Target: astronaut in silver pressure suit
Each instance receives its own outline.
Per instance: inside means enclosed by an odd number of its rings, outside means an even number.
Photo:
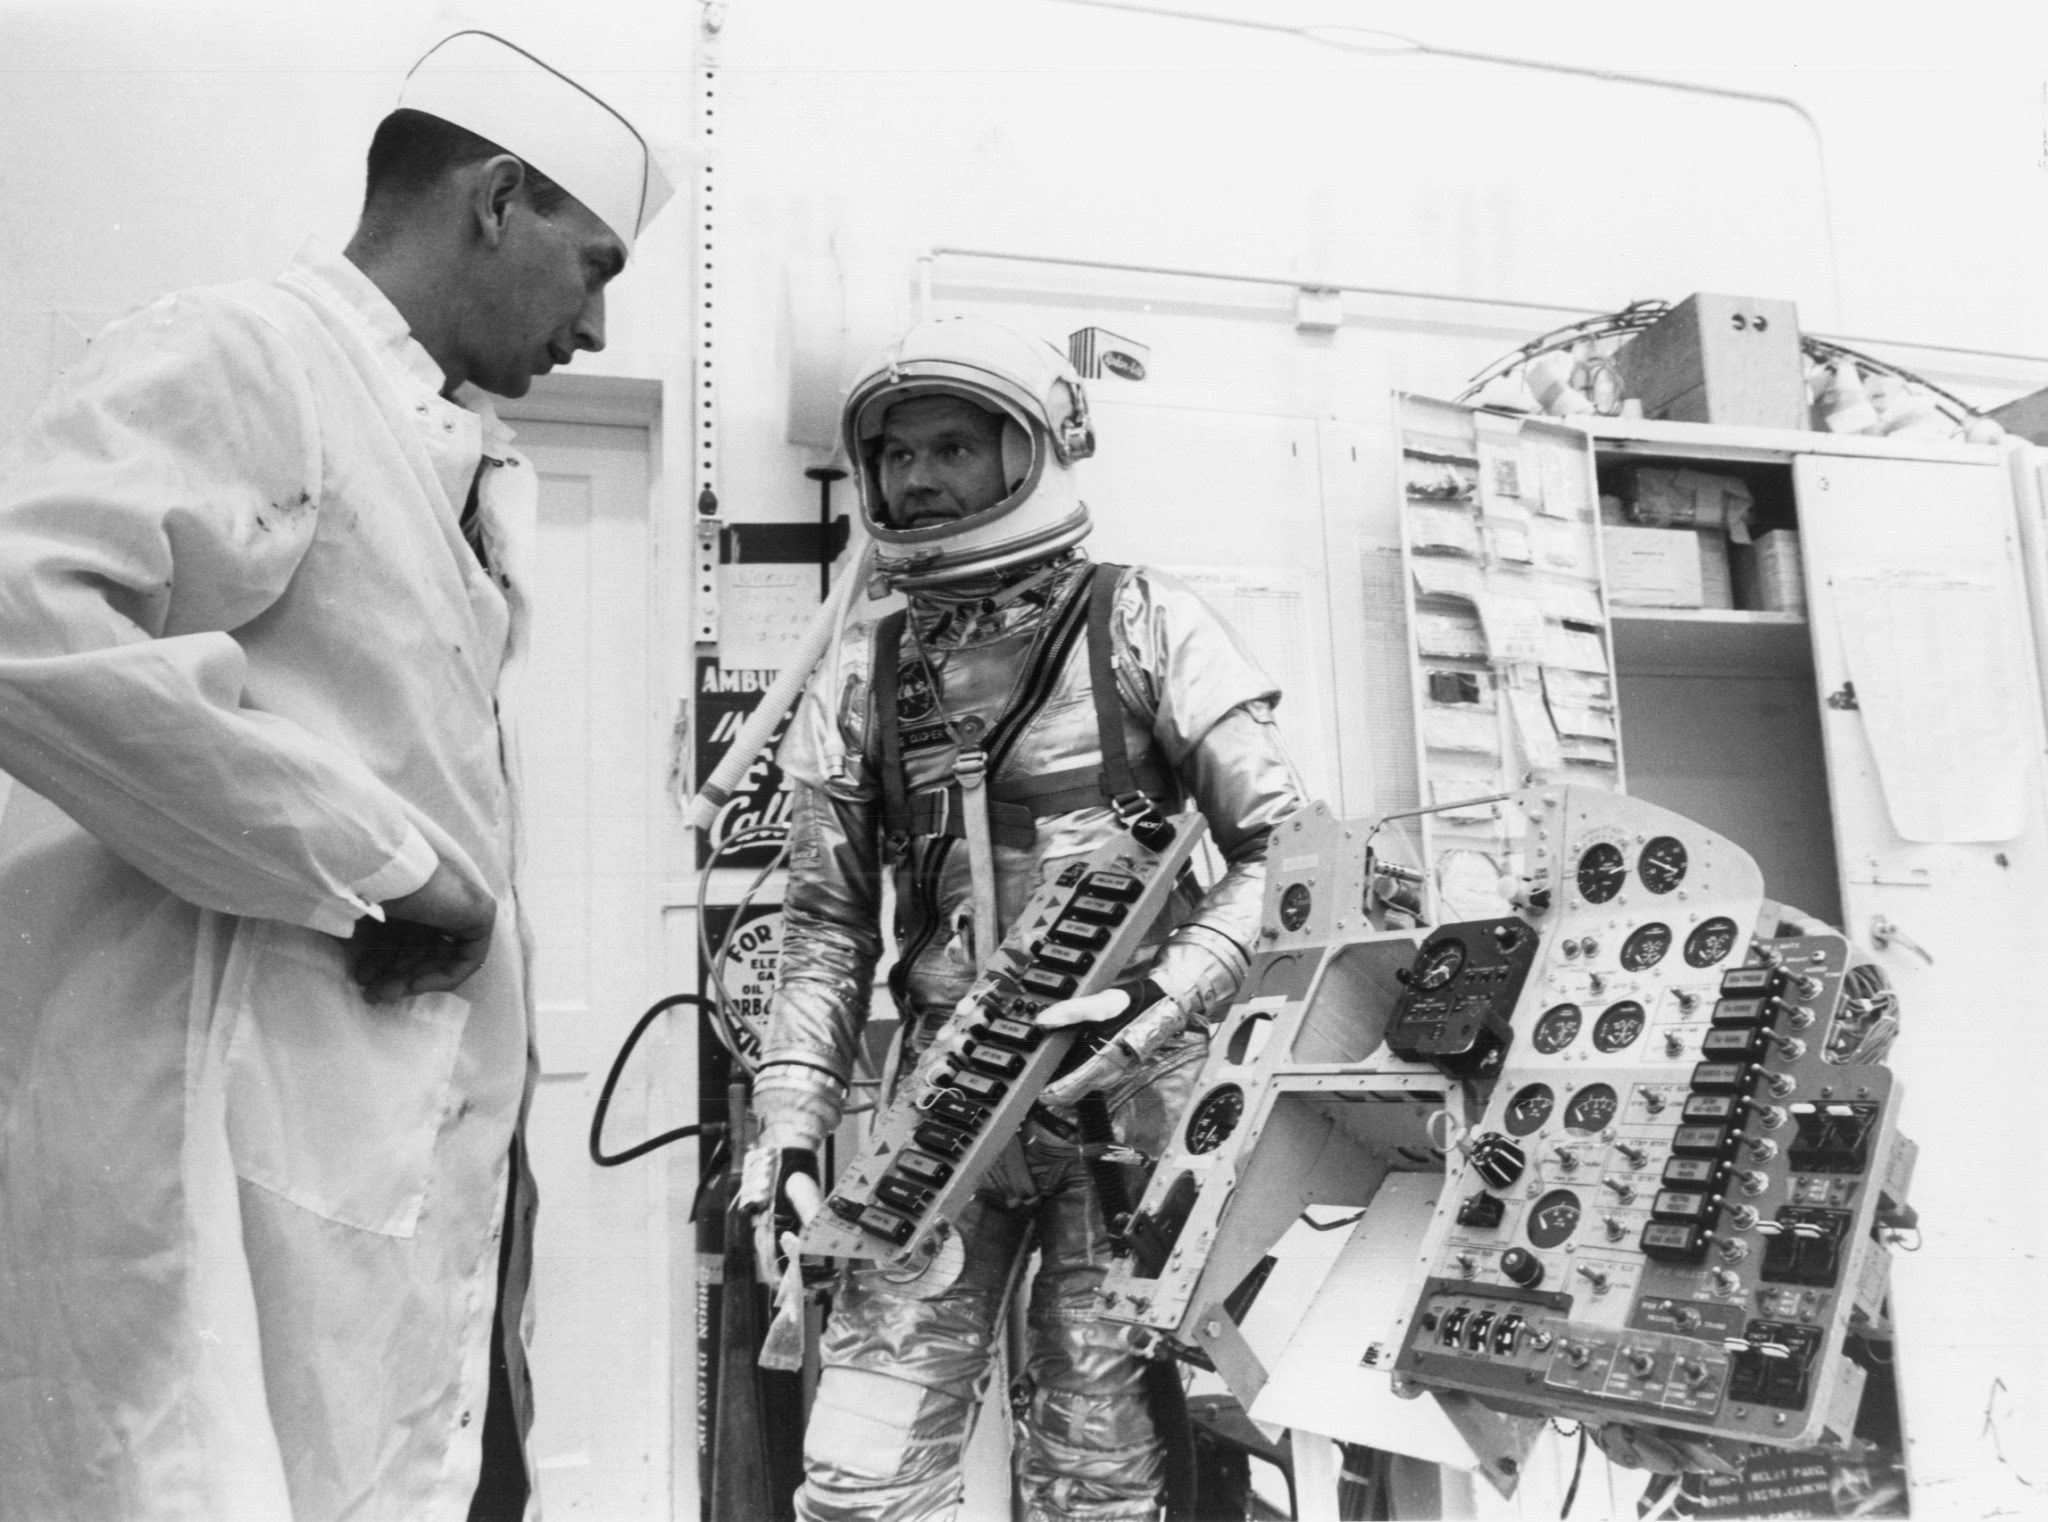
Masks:
[[[1031,1247],[1041,1254],[1029,1308],[1019,1472],[1030,1518],[1147,1519],[1155,1517],[1164,1457],[1147,1405],[1144,1361],[1094,1303],[1112,1251],[1071,1108],[1084,1093],[1105,1094],[1122,1158],[1155,1162],[1172,1134],[1206,1052],[1208,1026],[1235,995],[1259,921],[1267,844],[1275,825],[1305,801],[1271,718],[1279,693],[1227,627],[1183,584],[1155,569],[1091,565],[1076,548],[1091,526],[1071,468],[1095,447],[1081,384],[1056,351],[984,318],[951,317],[922,322],[851,387],[841,423],[881,575],[908,599],[904,618],[853,624],[814,676],[779,755],[795,791],[784,947],[754,1099],[763,1134],[749,1161],[746,1200],[765,1204],[793,1171],[809,1171],[840,1116],[879,952],[883,872],[894,871],[898,959],[890,980],[913,1061],[931,1041],[1035,888],[1146,808],[1200,807],[1228,869],[1205,894],[1187,879],[1116,988],[1042,1011],[1045,1025],[1125,1018],[1114,1042],[1049,1089],[957,1225],[962,1254],[910,1279],[862,1264],[842,1283],[825,1338],[796,1511],[805,1520],[947,1518],[961,1497],[961,1457],[1004,1324],[1003,1305]],[[1090,668],[1113,668],[1114,701],[1098,703]],[[1096,600],[1095,648],[1079,632]],[[1101,732],[1119,726],[1123,758]]]

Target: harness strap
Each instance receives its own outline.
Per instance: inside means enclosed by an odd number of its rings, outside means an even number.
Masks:
[[[992,954],[1003,938],[988,810],[987,777],[989,763],[987,753],[978,747],[962,746],[956,759],[955,769],[963,805],[960,814],[968,848],[973,897],[974,957],[977,966]]]
[[[877,626],[872,682],[875,722],[878,731],[883,837],[893,851],[912,834],[912,820],[903,768],[898,710],[900,650],[908,610],[900,609],[885,616]]]
[[[1105,803],[1100,767],[1092,765],[1058,770],[1031,778],[997,783],[988,788],[987,810],[993,842],[1001,846],[1027,848],[1036,840],[1036,820]],[[961,818],[962,801],[957,786],[947,785],[918,791],[909,796],[910,833],[914,836],[948,835],[965,839]],[[1168,768],[1148,759],[1132,766],[1140,790],[1156,801],[1172,800],[1177,783]]]
[[[1124,801],[1143,802],[1130,764],[1124,728],[1124,710],[1114,675],[1112,629],[1117,577],[1103,574],[1089,587],[1088,644],[1091,689],[1102,756],[1100,795],[1114,806]]]

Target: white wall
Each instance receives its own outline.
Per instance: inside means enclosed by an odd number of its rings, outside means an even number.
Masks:
[[[9,361],[0,371],[0,434],[12,429],[105,319],[172,288],[270,275],[310,232],[339,247],[352,230],[362,194],[364,153],[376,121],[393,106],[403,73],[429,40],[459,24],[499,25],[618,101],[646,127],[679,138],[695,19],[686,8],[647,0],[605,0],[571,8],[505,0],[439,8],[398,0],[0,0],[0,337]],[[684,372],[688,196],[642,240],[611,301],[612,351],[579,359],[577,369],[658,376]]]

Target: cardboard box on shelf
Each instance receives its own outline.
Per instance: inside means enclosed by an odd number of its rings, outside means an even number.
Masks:
[[[1620,606],[1700,608],[1704,597],[1700,538],[1693,530],[1603,526],[1601,530],[1609,601]]]
[[[1657,323],[1632,337],[1615,355],[1626,397],[1640,398],[1646,418],[1804,430],[1809,426],[1809,406],[1795,305],[1788,302],[1697,293],[1671,308]]]
[[[1711,609],[1732,610],[1735,606],[1728,534],[1722,530],[1703,528],[1694,530],[1699,543],[1702,597],[1700,607]]]
[[[1761,535],[1752,544],[1733,546],[1732,563],[1737,606],[1754,611],[1788,612],[1804,615],[1807,611],[1799,533],[1795,530],[1781,529]]]

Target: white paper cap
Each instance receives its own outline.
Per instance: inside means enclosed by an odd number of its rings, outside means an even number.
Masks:
[[[630,250],[639,233],[674,193],[675,185],[642,134],[624,116],[587,89],[516,46],[491,33],[465,29],[431,47],[407,77],[397,107],[430,114],[487,139],[554,181],[604,222]]]

